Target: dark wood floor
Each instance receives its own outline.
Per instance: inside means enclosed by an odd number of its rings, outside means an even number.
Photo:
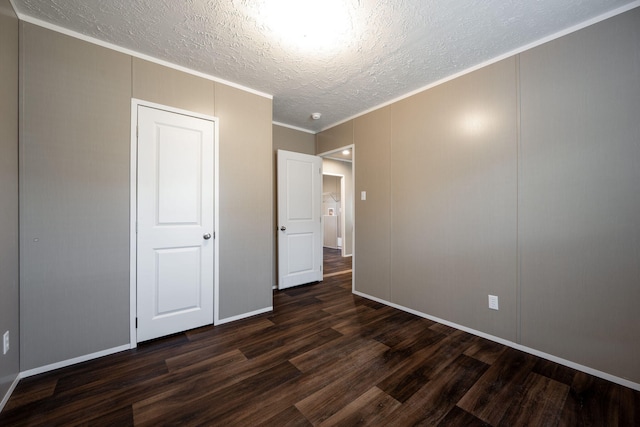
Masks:
[[[248,426],[370,425],[375,426],[640,426],[640,393],[422,318],[350,294],[351,274],[338,274],[321,283],[274,292],[274,312],[225,325],[198,329],[140,345],[135,349],[22,380],[0,416],[0,426],[42,425],[143,426],[175,425]]]
[[[324,277],[330,277],[341,274],[351,273],[352,269],[352,256],[342,257],[342,253],[341,249],[333,249],[324,247],[323,250],[323,269]]]

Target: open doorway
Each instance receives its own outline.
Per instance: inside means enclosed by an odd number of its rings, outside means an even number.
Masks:
[[[323,194],[322,199],[323,227],[323,277],[329,277],[341,274],[353,273],[353,260],[355,235],[354,230],[354,158],[353,145],[319,154],[323,161]]]
[[[345,245],[343,245],[345,229],[345,200],[344,196],[345,192],[345,176],[326,172],[323,175],[322,211],[323,213],[323,247],[333,249],[340,249],[341,254],[344,256]]]

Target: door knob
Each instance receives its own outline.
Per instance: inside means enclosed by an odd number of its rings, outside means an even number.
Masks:
[[[210,233],[205,233],[203,236],[204,239],[207,240],[208,240],[212,237]]]
[[[286,227],[285,226],[281,226],[280,230],[282,231],[286,231]]]

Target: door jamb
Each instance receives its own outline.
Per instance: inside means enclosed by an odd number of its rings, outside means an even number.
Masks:
[[[214,264],[214,325],[219,322],[219,210],[219,131],[218,118],[208,115],[172,107],[139,99],[132,98],[131,103],[130,165],[130,173],[129,177],[130,185],[130,222],[129,226],[130,248],[130,275],[129,279],[130,293],[130,348],[137,348],[136,318],[137,314],[137,147],[137,137],[138,107],[141,106],[189,116],[214,122],[214,234]]]

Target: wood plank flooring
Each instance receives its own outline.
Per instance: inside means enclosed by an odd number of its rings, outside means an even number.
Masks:
[[[323,248],[323,269],[324,277],[330,277],[341,274],[350,273],[352,268],[352,257],[342,257],[340,249]]]
[[[274,312],[216,327],[205,327],[142,344],[139,348],[21,380],[0,417],[0,426],[160,426],[164,425],[225,426],[411,426],[640,426],[640,393],[513,349],[353,295],[350,274],[338,274],[320,283],[274,292]],[[335,265],[335,273],[346,267]]]

